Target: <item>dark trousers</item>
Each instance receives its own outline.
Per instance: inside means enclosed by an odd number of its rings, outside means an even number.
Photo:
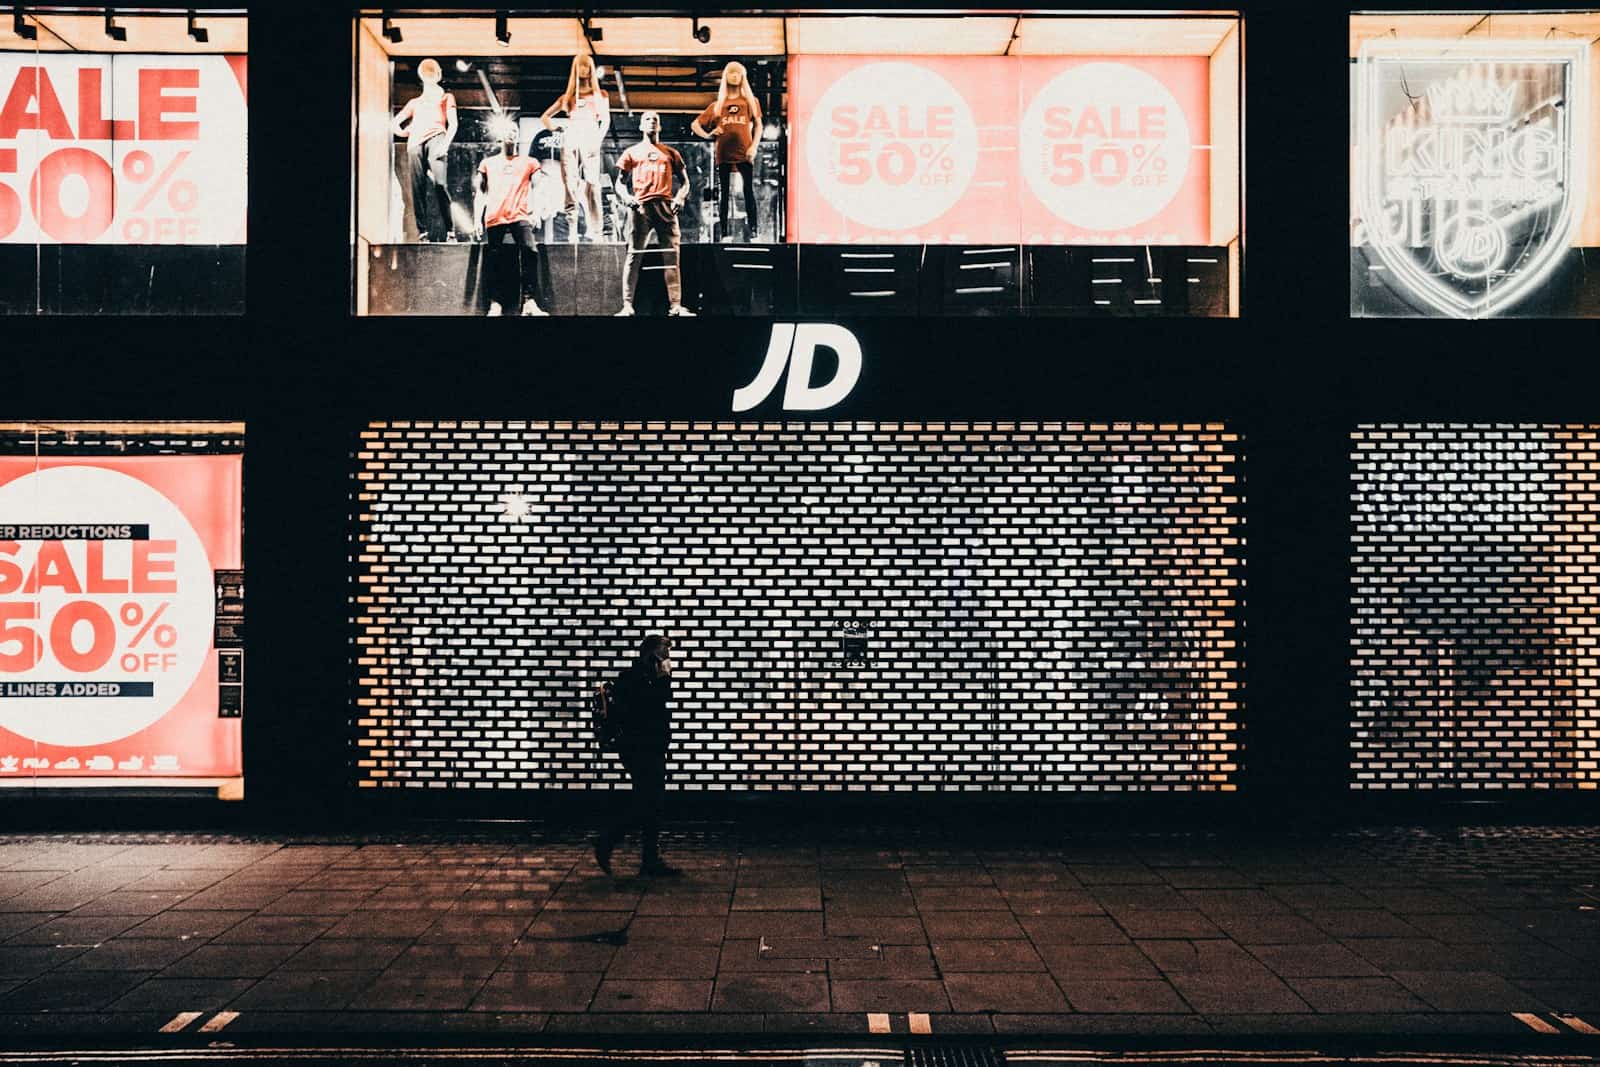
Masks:
[[[632,829],[640,831],[643,862],[648,865],[659,861],[659,826],[665,795],[665,751],[660,749],[621,748],[618,753],[632,784],[631,792],[621,816],[601,834],[601,846],[610,850],[621,842]]]
[[[407,159],[411,185],[413,212],[419,235],[433,241],[444,241],[452,226],[451,203],[447,187],[447,162],[449,139],[441,133],[421,143],[409,142],[407,146]]]
[[[677,306],[681,301],[681,281],[679,267],[680,232],[677,214],[668,198],[657,198],[636,205],[630,210],[631,223],[624,278],[624,301],[631,306],[634,300],[644,259],[647,254],[659,256],[665,270],[665,281],[670,303]],[[653,252],[647,248],[652,232],[656,237],[658,247]]]
[[[486,230],[486,288],[490,299],[500,303],[508,314],[514,314],[526,300],[535,296],[537,243],[531,221],[524,220],[512,223],[488,226]]]
[[[729,210],[731,179],[732,172],[737,169],[742,178],[741,182],[746,219],[746,240],[753,240],[758,228],[756,203],[753,176],[753,164],[747,161],[739,162],[718,162],[717,167],[717,177],[719,188],[719,199],[718,216],[721,222],[723,238],[732,232],[732,221]]]

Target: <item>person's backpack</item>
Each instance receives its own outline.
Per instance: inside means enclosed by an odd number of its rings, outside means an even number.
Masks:
[[[616,751],[620,729],[620,718],[614,706],[615,683],[609,681],[598,684],[589,700],[592,724],[595,738],[601,751]]]

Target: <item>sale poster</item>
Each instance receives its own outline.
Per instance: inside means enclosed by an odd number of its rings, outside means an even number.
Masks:
[[[790,241],[819,243],[1206,244],[1209,238],[1210,171],[1208,65],[1206,57],[920,57],[798,56],[790,61],[790,98],[796,142],[790,181]]]
[[[243,55],[40,54],[0,53],[0,243],[242,245],[246,240],[247,98],[246,60]]]
[[[0,777],[135,778],[235,777],[242,773],[240,718],[226,714],[219,695],[242,669],[242,651],[217,648],[219,598],[227,601],[242,566],[242,458],[236,455],[131,457],[0,457]]]

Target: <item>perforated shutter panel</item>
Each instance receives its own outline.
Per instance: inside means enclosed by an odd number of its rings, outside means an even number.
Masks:
[[[1600,724],[1596,719],[1596,577],[1600,572],[1595,484],[1600,465],[1600,441],[1592,427],[1485,425],[1367,425],[1353,434],[1353,789],[1467,788],[1482,789],[1595,787]]]
[[[1237,437],[1219,425],[1015,423],[394,423],[371,424],[355,454],[353,620],[356,645],[355,778],[361,786],[594,788],[622,782],[617,762],[596,753],[579,710],[583,691],[626,665],[643,633],[668,631],[675,640],[673,787],[694,790],[996,790],[1231,789],[1237,768],[1243,539]],[[865,660],[846,658],[844,629],[866,631]]]

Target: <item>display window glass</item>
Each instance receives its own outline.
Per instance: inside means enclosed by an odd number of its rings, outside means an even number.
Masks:
[[[975,15],[753,14],[734,17],[574,17],[367,11],[355,25],[356,162],[351,233],[356,314],[607,315],[1237,315],[1240,301],[1241,20],[1231,12],[1112,17],[1046,10]]]
[[[1511,13],[1356,14],[1350,20],[1351,166],[1351,315],[1357,316],[1434,317],[1594,317],[1600,314],[1600,281],[1588,266],[1600,244],[1600,186],[1596,175],[1600,133],[1600,10]]]
[[[244,706],[242,507],[243,424],[163,423],[0,424],[0,788],[128,788],[209,792],[232,798],[242,795],[241,725]]]
[[[244,307],[246,219],[247,29],[243,12],[51,7],[9,9],[0,19],[0,314],[240,314]]]

